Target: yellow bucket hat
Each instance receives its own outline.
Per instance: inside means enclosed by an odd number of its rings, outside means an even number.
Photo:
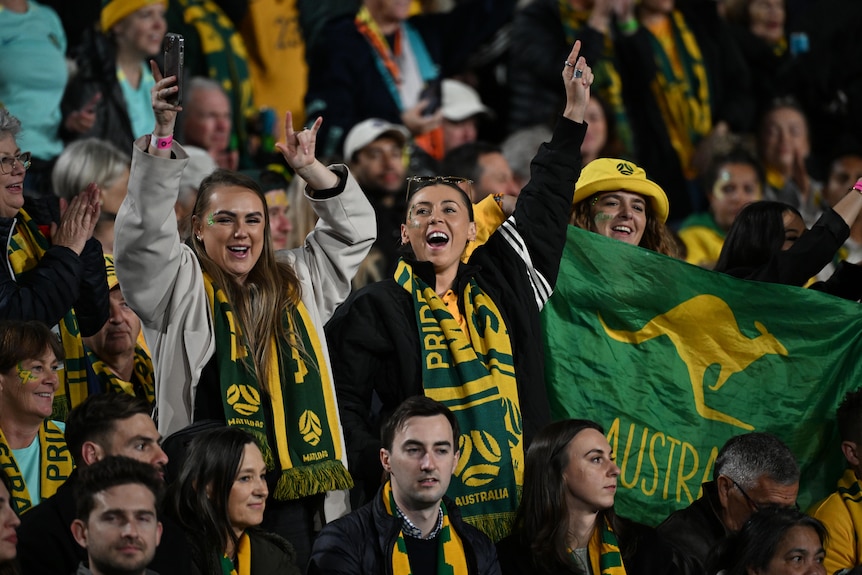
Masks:
[[[669,213],[669,203],[666,195],[662,188],[652,181],[647,179],[645,171],[632,162],[626,160],[610,158],[599,158],[589,163],[583,168],[576,184],[573,200],[573,205],[578,203],[598,193],[621,190],[638,194],[648,198],[653,212],[661,223],[665,223]]]

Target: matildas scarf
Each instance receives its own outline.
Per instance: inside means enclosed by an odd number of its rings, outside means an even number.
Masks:
[[[241,536],[237,545],[237,553],[236,564],[226,556],[222,557],[221,566],[222,564],[222,575],[251,575],[251,544],[250,539],[247,533],[243,533]]]
[[[592,89],[597,90],[600,97],[606,104],[612,113],[615,125],[615,133],[625,153],[631,154],[634,149],[634,140],[622,94],[622,82],[616,66],[612,37],[608,34],[604,39],[604,44],[600,59],[596,62],[590,62],[594,76]],[[573,7],[571,0],[558,0],[560,18],[566,38],[566,45],[570,47],[581,37],[580,31],[586,26],[591,10],[578,10]]]
[[[343,447],[333,389],[319,338],[305,306],[301,301],[295,310],[283,312],[284,329],[291,341],[271,341],[271,362],[268,381],[260,383],[247,344],[224,291],[213,284],[211,277],[204,272],[204,285],[213,316],[218,371],[227,425],[244,429],[255,437],[269,470],[280,469],[281,473],[273,495],[278,501],[291,500],[332,490],[350,489],[353,485],[351,478],[341,461]],[[272,414],[272,429],[267,429],[266,420],[261,404],[261,398],[269,398]]]
[[[441,501],[441,507],[443,514],[443,520],[441,528],[437,535],[438,547],[436,573],[440,575],[467,575],[468,571],[463,543],[451,524],[445,503]],[[408,575],[412,573],[403,530],[399,534],[392,551],[392,575]],[[388,515],[398,518],[397,507],[392,492],[391,483],[387,481],[384,486],[382,492],[383,503]]]
[[[588,546],[588,554],[593,575],[625,575],[626,573],[616,536],[608,522],[603,517],[600,527],[594,530]],[[570,549],[568,550],[576,566],[581,564],[574,551]]]
[[[58,325],[60,337],[65,357],[62,368],[59,373],[60,384],[54,398],[54,404],[51,419],[64,421],[70,409],[81,403],[87,396],[87,376],[85,351],[74,309],[70,308]],[[9,261],[16,278],[35,267],[49,248],[49,243],[26,212],[22,210],[17,214],[20,223],[10,241],[7,251]]]
[[[414,274],[412,266],[401,259],[395,273],[395,281],[413,296],[421,349],[424,394],[446,405],[457,416],[462,434],[459,439],[460,459],[448,491],[461,510],[465,520],[480,529],[495,541],[509,534],[523,483],[523,466],[524,458],[522,422],[509,333],[497,307],[472,278],[458,298],[463,302],[466,333],[431,287]]]
[[[155,398],[153,366],[151,358],[140,345],[136,345],[134,352],[132,381],[124,381],[103,361],[90,349],[85,347],[88,359],[93,370],[100,383],[100,388],[108,392],[125,393],[145,399],[152,404]]]
[[[712,127],[711,93],[707,72],[698,43],[686,24],[684,17],[679,11],[672,11],[665,27],[656,27],[649,30],[657,71],[651,89],[667,128],[671,143],[678,156],[683,172],[689,180],[697,175],[692,162],[695,148],[702,138],[708,134]]]
[[[45,420],[39,430],[37,438],[40,454],[40,479],[39,494],[42,500],[52,496],[63,483],[67,480],[73,469],[73,461],[72,456],[67,447],[63,432],[53,421]],[[19,515],[33,507],[29,489],[25,483],[23,475],[15,460],[11,449],[1,429],[0,431],[0,465],[9,477],[12,488],[11,495],[13,507]]]
[[[399,110],[403,112],[405,108],[400,93],[400,87],[403,81],[403,74],[399,62],[406,53],[413,54],[421,79],[426,83],[437,79],[439,75],[438,67],[433,61],[420,34],[408,21],[403,22],[396,32],[391,46],[372,17],[370,12],[366,6],[362,6],[355,17],[355,27],[368,41],[373,51],[378,69]],[[444,154],[442,126],[430,132],[416,136],[413,140],[433,157],[440,160]],[[405,48],[404,41],[409,45]]]

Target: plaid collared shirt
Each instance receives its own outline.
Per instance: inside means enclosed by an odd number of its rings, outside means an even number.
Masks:
[[[404,535],[416,539],[421,539],[429,540],[435,538],[439,533],[442,528],[443,518],[443,514],[442,507],[439,508],[437,524],[435,527],[427,537],[422,537],[421,529],[414,525],[396,504],[396,512],[402,523],[402,531]]]

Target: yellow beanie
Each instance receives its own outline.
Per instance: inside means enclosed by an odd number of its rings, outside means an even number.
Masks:
[[[167,9],[167,0],[102,0],[101,19],[101,28],[104,33],[109,32],[112,27],[118,22],[134,12],[142,8],[152,4],[161,4]]]
[[[599,158],[584,166],[575,187],[573,205],[578,203],[598,193],[621,190],[639,194],[649,199],[653,211],[660,222],[666,222],[669,211],[669,203],[666,195],[662,188],[652,181],[647,179],[645,171],[632,162],[626,160],[607,158]]]

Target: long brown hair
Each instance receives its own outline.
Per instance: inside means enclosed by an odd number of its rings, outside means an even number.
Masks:
[[[541,430],[534,438],[525,457],[523,492],[516,516],[513,530],[529,548],[534,564],[548,572],[563,571],[578,573],[570,558],[567,545],[567,536],[569,524],[569,511],[566,500],[567,487],[562,472],[568,465],[568,445],[577,434],[586,429],[594,429],[604,434],[602,427],[596,422],[579,419],[569,419],[552,423]],[[605,518],[609,522],[623,547],[624,529],[611,508],[599,511],[596,521],[597,528]]]
[[[646,226],[642,237],[639,246],[674,258],[680,258],[679,244],[665,224],[659,221],[653,213],[651,203],[646,201]],[[593,195],[579,202],[573,206],[570,223],[575,226],[590,231],[592,218],[591,211],[593,200],[598,194]]]
[[[251,351],[258,379],[263,383],[268,381],[271,347],[269,343],[274,336],[289,342],[293,341],[285,329],[281,312],[293,313],[301,297],[300,280],[291,266],[276,260],[265,196],[257,183],[251,178],[232,171],[220,169],[204,179],[201,183],[192,214],[195,222],[205,222],[205,212],[209,209],[211,196],[219,188],[233,186],[240,187],[253,192],[260,200],[265,223],[263,247],[259,258],[242,285],[224,271],[209,257],[203,244],[194,233],[189,239],[192,248],[197,256],[202,268],[225,293]]]

